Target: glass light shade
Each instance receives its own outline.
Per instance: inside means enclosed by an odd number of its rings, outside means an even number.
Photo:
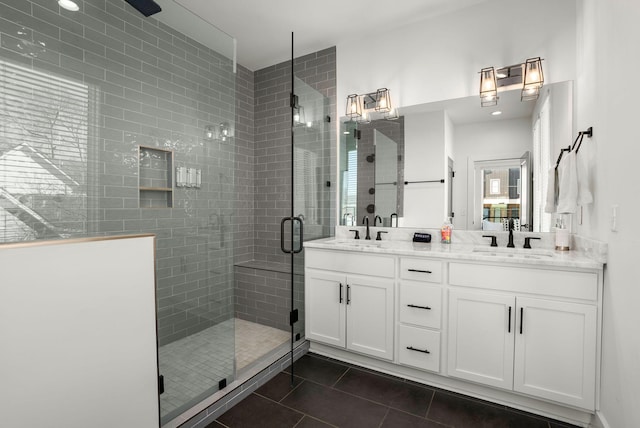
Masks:
[[[389,90],[386,88],[381,88],[376,91],[375,104],[375,110],[378,112],[390,112],[392,108]]]
[[[481,106],[484,107],[493,106],[497,105],[498,96],[497,95],[497,87],[496,76],[494,67],[489,67],[481,69],[480,75],[481,73],[480,86],[480,90]]]
[[[213,140],[215,137],[215,128],[211,125],[207,125],[206,127],[205,125],[204,138],[207,140]]]
[[[352,119],[357,118],[362,116],[362,108],[359,96],[356,94],[348,95],[347,99],[346,112],[346,116]]]
[[[521,95],[521,100],[523,101],[534,100],[538,98],[540,89],[544,83],[544,76],[540,57],[527,59],[524,65],[524,72],[523,87]]]

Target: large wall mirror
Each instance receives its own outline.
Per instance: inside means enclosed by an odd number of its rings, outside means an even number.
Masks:
[[[552,217],[544,209],[547,191],[548,175],[560,148],[571,143],[573,128],[573,82],[560,82],[543,86],[539,99],[522,103],[519,90],[500,92],[498,106],[481,108],[478,96],[399,108],[399,118],[394,120],[380,119],[364,123],[343,118],[341,122],[340,161],[340,225],[360,225],[367,216],[371,225],[391,227],[439,228],[445,219],[453,217],[454,228],[472,230],[502,230],[509,219],[514,219],[519,230],[542,232],[550,231]]]

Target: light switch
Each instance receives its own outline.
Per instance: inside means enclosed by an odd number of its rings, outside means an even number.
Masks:
[[[619,207],[617,204],[613,205],[612,204],[611,217],[611,231],[616,232],[618,231],[618,215]]]

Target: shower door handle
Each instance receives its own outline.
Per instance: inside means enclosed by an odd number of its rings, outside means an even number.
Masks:
[[[303,230],[304,228],[302,219],[297,216],[295,217],[286,217],[282,218],[281,223],[281,234],[280,238],[281,248],[282,252],[289,254],[295,254],[300,253],[303,249]],[[298,222],[300,226],[299,229],[299,244],[298,248],[293,249],[289,249],[285,248],[284,235],[285,237],[285,223],[289,221]]]

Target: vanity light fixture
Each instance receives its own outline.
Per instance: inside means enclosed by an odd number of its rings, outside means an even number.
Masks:
[[[521,101],[528,101],[535,100],[539,97],[540,89],[544,83],[544,77],[542,67],[542,60],[539,56],[525,60],[525,63],[502,67],[497,70],[493,67],[486,67],[481,70],[480,89],[481,107],[497,106],[498,98],[498,90],[512,89],[517,85],[521,87]]]
[[[385,88],[381,88],[376,91],[362,95],[354,94],[347,95],[346,116],[353,120],[368,123],[371,119],[371,113],[373,112],[386,114],[384,118],[393,119],[397,118],[397,112],[395,117],[392,113],[393,111],[389,89]]]
[[[494,106],[497,105],[498,96],[497,95],[497,86],[496,75],[494,67],[489,67],[481,69],[480,75],[481,73],[480,86],[480,90],[481,106],[484,107]]]
[[[540,57],[527,59],[524,65],[524,75],[523,86],[521,96],[521,101],[536,100],[539,96],[540,89],[544,83],[544,76]]]
[[[71,0],[58,0],[58,5],[64,9],[75,12],[79,10],[79,7],[77,3]]]

